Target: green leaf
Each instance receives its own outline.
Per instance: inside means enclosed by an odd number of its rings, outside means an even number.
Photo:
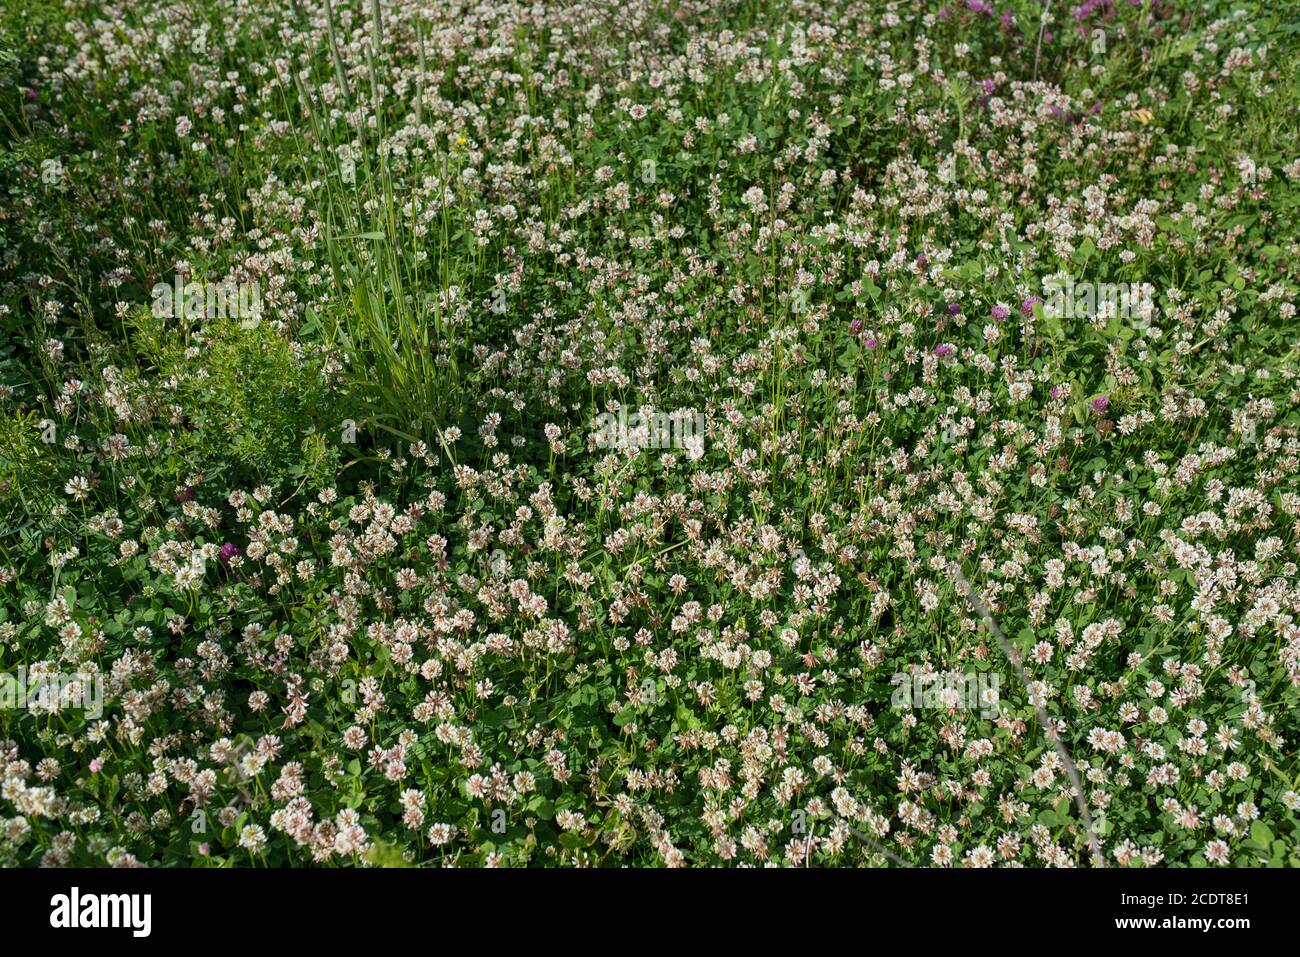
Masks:
[[[1269,827],[1261,820],[1256,820],[1251,823],[1249,843],[1253,847],[1261,849],[1268,849],[1273,839],[1273,835]]]

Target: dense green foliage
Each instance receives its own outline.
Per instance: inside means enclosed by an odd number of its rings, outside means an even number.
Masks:
[[[1299,865],[1300,385],[1297,381],[1299,17],[1281,5],[1149,2],[568,2],[68,1],[6,11],[0,47],[0,673],[65,694],[0,710],[0,863],[95,865],[1088,865]],[[699,412],[703,434],[656,436],[653,414]],[[252,294],[256,315],[210,305],[226,286]]]

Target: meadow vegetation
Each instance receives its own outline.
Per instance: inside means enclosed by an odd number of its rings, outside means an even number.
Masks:
[[[1298,866],[1300,657],[1299,13],[1283,4],[1141,0],[792,0],[448,0],[27,0],[7,6],[0,29],[0,803],[0,865],[155,866],[1090,866]],[[210,308],[216,285],[244,294]]]

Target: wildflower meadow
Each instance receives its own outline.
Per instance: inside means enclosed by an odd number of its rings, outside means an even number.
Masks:
[[[1300,9],[1242,0],[5,0],[0,26],[0,865],[7,867],[601,867],[1247,868],[1300,867]]]

